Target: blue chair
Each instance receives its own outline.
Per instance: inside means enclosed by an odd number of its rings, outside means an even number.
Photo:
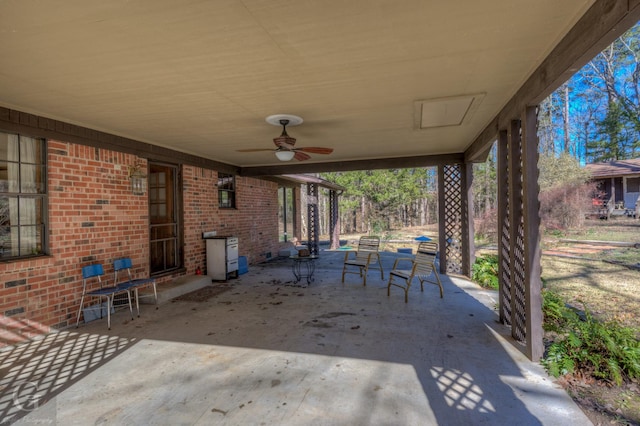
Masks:
[[[110,331],[110,322],[111,310],[113,306],[115,295],[120,294],[127,294],[129,307],[132,319],[134,319],[132,309],[131,296],[128,290],[115,286],[107,287],[103,287],[102,277],[104,274],[103,266],[100,264],[94,264],[82,267],[82,283],[83,285],[80,305],[77,317],[76,328],[79,326],[80,315],[82,311],[85,297],[94,297],[99,298],[100,302],[99,301],[101,318],[102,316],[102,298],[106,299],[107,305],[107,314],[108,328]],[[99,288],[91,291],[87,291],[88,283],[94,278],[99,284]]]
[[[158,303],[156,283],[155,278],[142,278],[134,279],[131,272],[132,264],[131,258],[126,257],[126,258],[117,259],[113,262],[114,272],[114,283],[117,287],[129,292],[134,291],[138,317],[140,316],[139,309],[139,288],[148,286],[152,286],[156,305],[156,309],[158,309]],[[118,279],[118,275],[120,271],[126,271],[126,280],[119,282]]]

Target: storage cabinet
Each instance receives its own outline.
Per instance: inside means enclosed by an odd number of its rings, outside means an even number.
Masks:
[[[206,239],[207,274],[213,280],[218,280],[222,281],[226,280],[232,276],[237,278],[238,274],[238,237],[211,237]]]

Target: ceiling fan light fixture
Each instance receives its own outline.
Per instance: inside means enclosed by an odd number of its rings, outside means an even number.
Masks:
[[[295,151],[285,150],[276,150],[275,153],[276,157],[281,161],[289,161],[293,159],[295,155]]]

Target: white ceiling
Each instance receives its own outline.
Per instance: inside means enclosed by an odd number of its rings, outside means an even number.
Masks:
[[[305,123],[288,131],[297,141],[297,146],[325,146],[336,150],[330,156],[312,155],[313,161],[336,161],[456,153],[464,151],[593,2],[589,0],[241,0],[67,0],[63,2],[28,0],[0,0],[0,105],[139,140],[237,166],[279,164],[271,152],[239,153],[237,149],[270,148],[281,130],[265,122],[266,116],[283,113],[302,116]],[[461,125],[420,129],[421,100],[476,95]]]

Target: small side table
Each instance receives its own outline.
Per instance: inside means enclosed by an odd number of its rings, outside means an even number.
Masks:
[[[293,273],[296,279],[296,283],[300,282],[305,277],[309,285],[314,280],[315,264],[316,259],[318,259],[317,255],[302,256],[294,255],[289,258],[293,260],[292,269]]]

